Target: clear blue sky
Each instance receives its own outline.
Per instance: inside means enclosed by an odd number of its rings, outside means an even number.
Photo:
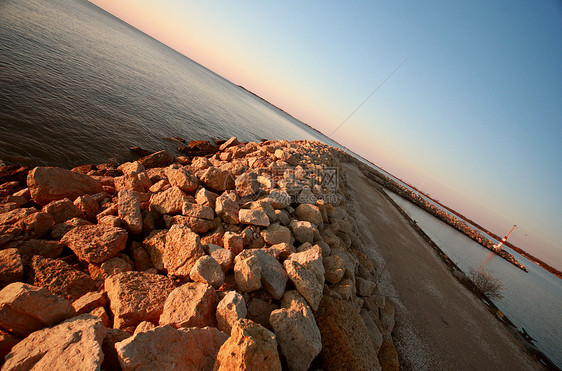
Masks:
[[[241,84],[328,135],[411,53],[411,58],[332,136],[336,140],[499,234],[505,234],[514,223],[520,226],[511,238],[515,243],[562,270],[562,79],[562,2],[556,0],[524,1],[305,1],[262,2],[256,1],[91,0],[96,4],[237,84]]]

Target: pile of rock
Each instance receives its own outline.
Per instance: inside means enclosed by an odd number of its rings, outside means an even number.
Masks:
[[[0,356],[5,357],[4,369],[50,368],[109,369],[275,369],[306,370],[312,367],[328,369],[398,369],[398,357],[390,336],[394,325],[394,306],[377,290],[375,268],[360,251],[353,221],[348,216],[337,150],[317,142],[268,141],[260,143],[240,143],[234,137],[204,156],[174,157],[164,150],[123,165],[88,165],[69,170],[40,166],[28,172],[27,178],[7,179],[0,186],[3,198],[0,208]],[[208,145],[197,141],[194,151],[199,155]]]

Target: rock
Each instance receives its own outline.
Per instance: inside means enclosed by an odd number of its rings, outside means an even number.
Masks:
[[[252,297],[248,305],[248,309],[247,318],[259,324],[272,331],[273,329],[269,321],[271,313],[275,310],[279,309],[279,305],[272,302],[265,301],[257,297]]]
[[[205,233],[214,227],[215,225],[213,221],[209,220],[178,215],[172,216],[168,215],[164,215],[164,220],[168,229],[175,224],[179,224],[184,225],[188,227],[194,232],[200,234]]]
[[[188,371],[205,370],[212,370],[218,351],[223,344],[229,337],[215,328],[198,328],[176,329],[170,326],[160,326],[153,329],[139,333],[121,342],[117,343],[115,347],[119,356],[121,366],[124,371],[135,370],[184,370]]]
[[[283,267],[276,258],[266,252],[268,250],[243,250],[235,259],[235,264],[250,257],[254,256],[258,258],[261,274],[261,286],[265,288],[275,299],[281,299],[284,293],[288,277]]]
[[[224,248],[232,252],[235,257],[237,255],[244,250],[243,242],[243,238],[240,234],[231,232],[226,232],[223,237],[223,242]]]
[[[234,137],[232,137],[222,144],[220,145],[219,150],[222,151],[230,147],[239,145],[240,143],[237,138],[233,136]]]
[[[288,309],[292,307],[299,306],[299,305],[308,306],[306,299],[295,290],[289,290],[291,291],[286,291],[281,300],[281,307],[284,308]]]
[[[27,184],[33,201],[41,205],[45,205],[52,201],[68,198],[72,200],[79,196],[86,194],[93,194],[103,192],[103,187],[99,182],[87,175],[75,173],[69,170],[53,167],[36,167],[28,173],[27,180]]]
[[[6,362],[1,369],[5,370],[99,370],[103,359],[102,343],[107,330],[102,324],[100,319],[87,314],[70,319],[54,327],[41,330],[33,333],[16,345],[6,357]]]
[[[136,234],[141,233],[143,224],[139,196],[135,191],[129,190],[123,190],[118,192],[118,213],[119,217],[123,222],[124,227],[131,233]]]
[[[168,179],[169,183],[173,186],[180,188],[183,192],[193,193],[197,188],[198,184],[198,180],[191,172],[191,171],[184,167],[174,169],[176,168],[168,168],[166,172]]]
[[[380,363],[382,370],[387,371],[397,371],[400,369],[399,365],[398,354],[393,344],[389,342],[385,341],[382,344],[378,355],[378,359]]]
[[[270,322],[272,326],[282,353],[284,355],[290,370],[295,371],[306,371],[314,359],[320,352],[322,347],[321,336],[320,332],[316,324],[312,310],[308,305],[296,304],[288,308],[284,308],[273,311],[270,317]]]
[[[100,370],[114,371],[121,370],[119,359],[115,346],[119,342],[123,341],[131,336],[131,334],[125,331],[118,329],[113,329],[109,328],[103,340],[102,346],[102,350],[104,354],[104,359]]]
[[[343,300],[334,298],[326,294],[322,299],[318,310],[315,314],[315,318],[321,333],[322,343],[321,357],[323,366],[326,369],[380,370],[381,368],[379,364],[376,351],[363,320],[350,303]]]
[[[270,202],[273,208],[278,209],[283,209],[291,204],[291,197],[286,191],[278,190],[274,190],[269,193],[268,199]]]
[[[99,307],[103,307],[108,303],[105,297],[102,293],[96,292],[89,292],[74,301],[72,305],[77,315],[79,315],[90,312],[95,309]]]
[[[391,304],[389,300],[386,300],[384,307],[380,309],[380,321],[382,325],[383,335],[390,335],[394,327],[395,323],[395,307]]]
[[[21,339],[10,333],[2,330],[0,330],[0,360],[2,360],[3,361],[5,357],[16,344],[21,341]]]
[[[307,221],[319,226],[323,225],[322,215],[319,209],[316,205],[308,204],[300,204],[295,210],[295,214],[299,220],[303,221]]]
[[[62,252],[64,248],[64,245],[57,241],[39,240],[28,240],[24,241],[22,245],[18,246],[19,253],[23,256],[28,256],[39,255],[50,258],[55,258],[59,256]]]
[[[291,245],[287,243],[281,243],[279,244],[273,245],[268,248],[267,251],[270,255],[274,256],[275,258],[279,260],[283,260],[287,259],[290,255],[296,252],[295,248]]]
[[[215,214],[213,208],[206,206],[187,202],[183,204],[182,211],[182,215],[197,218],[209,220],[214,220]]]
[[[122,329],[131,326],[135,326],[143,321],[158,322],[164,308],[164,303],[169,295],[175,287],[172,281],[166,277],[158,275],[132,271],[133,272],[126,272],[111,276],[106,279],[104,284],[110,304],[111,310],[114,316],[114,328],[118,328]]]
[[[360,314],[363,319],[369,334],[373,343],[375,352],[378,353],[383,341],[383,336],[380,330],[375,321],[376,315],[370,311],[364,308],[360,310]]]
[[[266,227],[270,225],[269,219],[264,211],[260,210],[240,209],[239,212],[239,219],[240,223],[246,224]]]
[[[59,240],[63,238],[65,234],[75,227],[85,225],[93,225],[92,223],[86,220],[79,218],[74,218],[69,220],[64,223],[54,225],[51,230],[50,234],[53,239]]]
[[[103,325],[108,328],[111,327],[111,322],[107,313],[103,307],[98,307],[89,312],[89,314],[90,314],[101,319]]]
[[[152,185],[151,181],[144,172],[140,173],[133,173],[113,178],[115,189],[117,191],[127,190],[131,190],[137,192],[144,192],[149,189]]]
[[[305,298],[313,309],[317,310],[323,293],[324,283],[324,268],[319,246],[315,246],[306,251],[292,254],[283,264],[287,273],[300,294]]]
[[[246,304],[243,296],[239,293],[235,291],[228,291],[221,301],[218,304],[216,312],[216,317],[219,330],[230,335],[231,333],[232,326],[240,319],[246,318],[247,312]]]
[[[357,294],[360,296],[366,297],[370,297],[372,294],[376,286],[375,282],[361,278],[362,277],[356,277],[356,282]]]
[[[262,287],[261,280],[261,265],[258,258],[252,255],[244,259],[240,259],[235,262],[234,270],[234,274],[237,287],[242,292],[249,292],[257,290]]]
[[[117,169],[124,173],[125,174],[139,173],[145,171],[145,167],[137,161],[133,161],[135,162],[126,162],[118,166]]]
[[[21,281],[23,280],[23,273],[24,275],[22,260],[20,255],[18,249],[14,248],[8,248],[10,249],[0,250],[0,288],[4,287],[11,283]]]
[[[274,222],[277,221],[277,216],[275,212],[275,210],[271,205],[271,203],[266,200],[262,199],[249,203],[250,209],[260,210],[266,213],[270,222]]]
[[[218,247],[212,250],[212,252],[210,248],[209,254],[220,266],[223,272],[227,272],[233,268],[234,254],[230,250],[222,248],[220,246],[216,246]]]
[[[74,228],[64,235],[61,242],[70,248],[80,259],[90,263],[101,263],[114,256],[125,248],[128,234],[125,230],[120,228],[101,225],[85,225]]]
[[[77,217],[84,217],[83,213],[74,205],[72,201],[65,197],[64,199],[52,201],[43,207],[42,211],[50,214],[53,218],[56,223],[62,223],[70,219]]]
[[[191,270],[197,260],[205,254],[200,242],[200,237],[185,226],[176,224],[172,226],[166,235],[166,240],[164,250],[162,254],[162,262],[169,275],[180,277],[188,277]]]
[[[244,198],[248,197],[252,197],[254,195],[259,192],[260,186],[259,188],[258,175],[253,172],[245,172],[236,178],[235,183],[235,187],[236,191],[240,197]]]
[[[210,285],[196,282],[189,282],[173,290],[165,301],[163,312],[160,317],[159,324],[164,325],[169,324],[176,328],[185,327],[206,327],[204,326],[216,327],[216,317],[215,313],[218,302],[218,298],[216,292]]]
[[[346,300],[350,300],[352,299],[354,295],[353,293],[353,289],[355,285],[351,279],[342,279],[338,284],[331,286],[331,290],[332,290],[338,293],[342,298]]]
[[[234,224],[239,224],[239,203],[234,199],[236,195],[228,194],[223,194],[216,199],[216,205],[215,209],[216,213],[225,223]]]
[[[162,179],[154,184],[149,188],[149,192],[153,193],[157,193],[162,192],[170,188],[171,187],[170,183],[166,180]]]
[[[54,223],[54,219],[50,214],[43,212],[38,212],[30,215],[19,221],[16,225],[20,226],[26,235],[33,238],[39,238],[47,234],[48,231],[53,227]]]
[[[182,209],[184,203],[189,202],[189,199],[186,194],[184,194],[180,188],[176,187],[172,187],[160,193],[153,194],[150,201],[150,208],[155,211],[161,214],[176,214],[181,213]]]
[[[10,225],[15,224],[19,221],[32,214],[37,213],[37,209],[33,208],[19,208],[0,214],[0,225]]]
[[[153,329],[157,327],[157,326],[152,323],[147,321],[143,321],[138,325],[137,326],[135,329],[134,335],[136,335],[139,333],[148,331]]]
[[[197,204],[210,207],[214,209],[215,209],[215,204],[216,200],[219,195],[204,188],[200,188],[196,193],[195,197]]]
[[[21,337],[25,337],[31,333],[45,327],[54,325],[74,315],[74,311],[71,302],[53,294],[47,290],[20,282],[16,282],[9,285],[0,291],[0,326],[14,334]]]
[[[281,370],[281,364],[277,350],[277,342],[273,333],[261,326],[247,319],[241,319],[235,323],[232,329],[231,337],[222,345],[218,353],[214,367],[214,371],[231,370]]]
[[[291,240],[291,231],[286,227],[279,225],[279,223],[273,223],[265,230],[261,232],[261,234],[267,244],[274,245],[284,243],[290,244]]]
[[[78,196],[75,200],[73,204],[79,209],[82,214],[86,216],[86,220],[87,219],[91,221],[96,221],[96,216],[100,211],[99,205],[91,195],[85,194],[86,195]]]
[[[323,262],[325,270],[325,277],[328,282],[332,284],[336,284],[340,282],[345,272],[345,263],[343,259],[338,255],[334,255],[323,258]]]
[[[132,257],[134,264],[135,270],[140,271],[145,271],[154,267],[152,263],[151,258],[148,252],[137,242],[133,242],[131,247],[132,253]]]
[[[174,157],[167,151],[163,150],[155,153],[150,154],[138,160],[139,164],[144,166],[147,169],[154,168],[165,167],[169,165],[174,161]]]
[[[151,233],[143,242],[143,246],[144,246],[150,257],[152,263],[155,268],[160,271],[164,270],[163,256],[166,249],[166,240],[167,230],[156,230]]]
[[[196,282],[205,283],[210,285],[216,289],[220,288],[224,282],[225,276],[223,271],[221,267],[217,261],[213,257],[206,255],[198,259],[195,264],[191,270],[189,275],[192,280]]]
[[[206,188],[208,188],[216,192],[223,192],[226,190],[231,190],[235,188],[235,182],[234,178],[230,172],[225,170],[220,169],[215,167],[210,167],[204,170],[203,170],[200,176],[200,180]]]
[[[101,264],[100,268],[103,273],[103,277],[104,279],[111,275],[134,270],[133,269],[133,265],[129,259],[125,260],[126,255],[121,254],[120,257],[114,257],[106,261]]]
[[[299,221],[293,220],[289,225],[289,227],[293,233],[296,240],[300,243],[304,243],[308,242],[312,244],[314,241],[314,232],[313,227],[311,223],[307,221]]]
[[[31,265],[33,281],[33,285],[47,289],[54,294],[71,300],[76,300],[88,292],[96,290],[96,285],[89,275],[74,268],[62,260],[56,259],[45,258],[41,256],[33,256]]]

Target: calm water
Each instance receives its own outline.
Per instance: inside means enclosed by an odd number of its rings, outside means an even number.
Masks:
[[[50,164],[68,167],[86,163],[99,163],[113,158],[122,162],[133,158],[128,148],[137,145],[151,150],[174,149],[177,144],[162,139],[176,135],[188,140],[226,138],[236,134],[241,140],[278,139],[311,139],[334,143],[226,80],[84,0],[0,0],[0,159],[21,164]]]
[[[493,301],[519,328],[523,327],[531,336],[537,340],[536,344],[558,367],[562,367],[562,280],[544,270],[524,257],[506,247],[506,250],[529,269],[529,274],[522,271],[495,254],[486,266],[487,270],[504,283],[503,299]],[[491,252],[466,236],[408,201],[393,193],[387,192],[392,198],[459,267],[462,271],[467,272],[472,268],[478,268]]]

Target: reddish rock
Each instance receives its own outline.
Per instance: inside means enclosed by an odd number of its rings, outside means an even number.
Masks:
[[[196,193],[195,198],[197,203],[204,206],[208,206],[214,209],[215,209],[215,204],[216,200],[219,195],[204,188],[200,188]]]
[[[281,364],[277,350],[277,342],[274,334],[260,325],[248,319],[241,319],[235,323],[232,329],[231,336],[221,347],[218,353],[214,367],[214,371],[231,370],[281,370]]]
[[[170,216],[172,215],[164,215],[164,220],[168,229],[175,224],[179,224],[184,225],[190,228],[193,232],[201,234],[206,232],[212,229],[215,225],[213,221],[209,220],[178,215]]]
[[[284,243],[290,244],[291,240],[291,231],[286,227],[282,226],[278,223],[272,223],[266,230],[262,231],[261,235],[262,235],[266,243],[270,245],[274,245]]]
[[[121,190],[118,195],[118,213],[119,217],[123,222],[124,227],[132,234],[137,234],[141,233],[143,224],[139,197],[136,192],[129,190]]]
[[[118,343],[132,336],[130,333],[123,330],[109,328],[103,340],[102,346],[102,350],[104,354],[103,362],[101,366],[101,370],[114,371],[120,371],[121,369],[118,355],[115,346]]]
[[[270,224],[269,218],[265,212],[261,210],[241,209],[239,212],[239,217],[240,223],[265,227],[269,226]]]
[[[99,214],[100,210],[99,206],[95,199],[90,195],[87,194],[77,197],[73,204],[85,215],[88,220],[92,221],[96,221],[96,215]]]
[[[318,310],[315,314],[316,321],[321,333],[322,343],[322,348],[321,353],[322,363],[325,369],[345,369],[380,370],[380,366],[378,360],[376,351],[363,320],[351,304],[346,301],[325,295],[322,300]]]
[[[137,334],[115,345],[119,358],[121,366],[124,371],[141,370],[178,370],[195,371],[200,370],[211,371],[220,348],[227,339],[227,335],[214,328],[207,327],[203,328],[188,328],[176,329],[170,326],[160,326]]]
[[[115,190],[118,192],[124,190],[129,190],[137,192],[144,192],[149,189],[152,185],[149,178],[147,177],[145,173],[133,173],[129,174],[126,174],[122,176],[116,177],[114,179]]]
[[[306,251],[292,254],[289,257],[283,264],[284,267],[289,277],[293,282],[298,291],[309,303],[313,310],[317,310],[322,298],[325,278],[324,275],[325,274],[319,247],[315,246]]]
[[[54,325],[74,315],[74,311],[71,302],[53,294],[47,290],[20,282],[16,282],[9,285],[0,291],[0,326],[5,329],[18,336],[24,337],[35,331],[39,330],[45,327]]]
[[[84,295],[74,301],[73,301],[72,305],[77,315],[79,315],[90,312],[95,309],[99,307],[103,307],[108,303],[105,297],[102,293],[96,292],[89,292]]]
[[[198,259],[195,264],[191,270],[189,275],[192,280],[196,282],[205,283],[210,285],[216,289],[220,288],[223,285],[225,277],[224,273],[221,267],[217,261],[213,257],[206,255]]]
[[[82,218],[84,217],[83,213],[67,198],[53,201],[43,207],[42,211],[50,214],[53,218],[56,223],[61,223],[65,222],[70,219],[77,217]]]
[[[176,214],[181,213],[182,209],[184,203],[189,202],[189,198],[187,196],[180,188],[176,187],[172,187],[164,191],[156,194],[151,197],[150,204],[151,209],[161,214]]]
[[[144,271],[155,267],[152,263],[151,258],[148,252],[137,242],[133,242],[131,249],[132,251],[132,257],[136,271]]]
[[[39,238],[47,234],[54,224],[54,219],[50,214],[43,212],[38,212],[30,215],[24,218],[17,223],[17,226],[21,228],[27,236],[34,238]]]
[[[88,225],[93,225],[92,223],[86,220],[79,218],[73,218],[63,223],[55,224],[52,228],[50,234],[53,239],[59,240],[74,227]]]
[[[223,192],[226,190],[231,190],[235,188],[235,182],[234,178],[230,172],[225,170],[220,169],[215,167],[210,167],[204,170],[203,170],[200,176],[200,180],[204,185],[205,187],[210,189],[216,192]]]
[[[198,180],[191,172],[191,171],[184,167],[179,168],[168,168],[166,172],[168,179],[169,183],[173,186],[180,188],[183,192],[193,193],[197,188],[198,184]]]
[[[244,198],[253,196],[258,193],[260,188],[258,180],[258,175],[253,172],[246,172],[236,178],[235,183],[236,192],[240,197]]]
[[[245,250],[235,257],[235,264],[238,264],[238,262],[253,256],[257,258],[261,273],[261,285],[276,299],[281,299],[284,293],[288,277],[283,267],[276,258],[269,254],[268,255],[267,249],[263,250],[259,249],[253,249],[249,250]]]
[[[258,258],[255,256],[251,255],[241,259],[236,260],[234,267],[234,274],[237,287],[240,292],[249,292],[257,290],[262,287],[261,278],[262,274],[261,269],[261,265]]]
[[[152,263],[155,268],[160,271],[164,270],[163,255],[166,249],[166,238],[167,230],[158,230],[153,232],[143,241],[143,245],[150,257]]]
[[[197,218],[210,220],[214,220],[215,214],[213,208],[203,205],[188,202],[183,204],[182,211],[182,215]]]
[[[15,282],[22,281],[24,272],[23,267],[22,260],[20,255],[18,249],[14,248],[8,248],[10,249],[0,250],[0,289],[11,283]]]
[[[111,227],[102,225],[88,225],[77,227],[68,232],[60,241],[70,248],[80,259],[90,263],[101,263],[117,254],[126,247],[127,237],[127,232],[123,229],[115,227]]]
[[[16,344],[21,341],[21,339],[10,333],[2,330],[0,330],[0,360],[4,360],[5,357]]]
[[[37,167],[30,171],[27,177],[27,184],[33,201],[41,205],[45,205],[52,201],[67,198],[73,200],[77,197],[86,194],[93,194],[103,192],[103,188],[101,184],[87,175],[77,173],[64,169],[52,167]]]
[[[12,225],[30,215],[38,212],[38,210],[34,208],[19,208],[0,214],[0,225]]]
[[[127,174],[138,173],[145,171],[145,167],[137,161],[133,161],[135,162],[127,162],[120,165],[119,165],[117,169],[121,171],[123,174]]]
[[[100,269],[103,275],[104,279],[111,275],[129,271],[133,270],[133,265],[130,261],[122,259],[127,256],[122,254],[121,255],[107,260],[100,265]]]
[[[169,275],[180,277],[188,277],[191,270],[197,260],[205,254],[200,242],[200,237],[185,226],[176,224],[172,226],[166,235],[166,241],[164,250],[162,254],[162,262]]]
[[[230,334],[233,325],[240,319],[246,318],[247,312],[246,304],[243,296],[239,293],[235,291],[228,291],[224,297],[217,306],[216,315],[218,328],[225,333]]]
[[[311,223],[307,221],[299,221],[293,220],[289,225],[289,227],[293,233],[296,240],[300,243],[307,243],[305,242],[313,243],[314,237],[314,231],[313,227]]]
[[[216,205],[215,210],[217,214],[225,223],[234,224],[239,224],[239,204],[236,199],[236,195],[231,193],[227,193],[220,196],[216,199]]]
[[[118,328],[122,329],[131,326],[135,326],[143,321],[158,322],[164,308],[164,303],[174,288],[174,284],[171,280],[164,276],[133,271],[122,273],[108,277],[105,281],[105,287],[110,304],[111,310],[114,316],[114,328]]]
[[[168,324],[177,328],[184,327],[203,327],[207,326],[216,327],[216,317],[215,313],[218,302],[218,298],[214,288],[207,284],[196,282],[191,282],[183,285],[171,292],[165,302],[163,311],[159,321],[160,325]]]
[[[240,143],[237,138],[233,136],[225,142],[220,145],[219,150],[222,151],[230,147],[239,145]]]
[[[169,165],[174,161],[174,157],[167,151],[163,150],[146,156],[138,160],[138,163],[144,166],[146,169],[162,167],[165,167]]]
[[[216,248],[209,248],[209,254],[220,266],[223,272],[226,272],[233,268],[234,254],[229,250],[219,247],[221,246],[213,245]]]
[[[383,341],[383,342],[379,351],[378,358],[382,370],[387,371],[397,371],[400,369],[399,364],[398,354],[394,346],[391,342]]]
[[[99,370],[103,359],[102,343],[107,330],[102,324],[100,319],[88,314],[84,314],[66,321],[54,327],[41,330],[33,333],[16,345],[6,357],[6,362],[3,366],[2,370]]]
[[[318,206],[310,204],[301,204],[295,209],[295,214],[300,221],[307,221],[319,226],[323,225],[323,220],[322,215]]]
[[[89,275],[74,268],[62,260],[56,259],[45,258],[41,256],[33,256],[31,265],[33,281],[33,285],[47,289],[54,294],[71,300],[75,300],[88,292],[96,290],[96,285]]]
[[[239,254],[244,249],[243,242],[243,237],[239,234],[238,233],[226,232],[223,237],[223,244],[224,248],[231,251],[234,255],[235,256]]]

